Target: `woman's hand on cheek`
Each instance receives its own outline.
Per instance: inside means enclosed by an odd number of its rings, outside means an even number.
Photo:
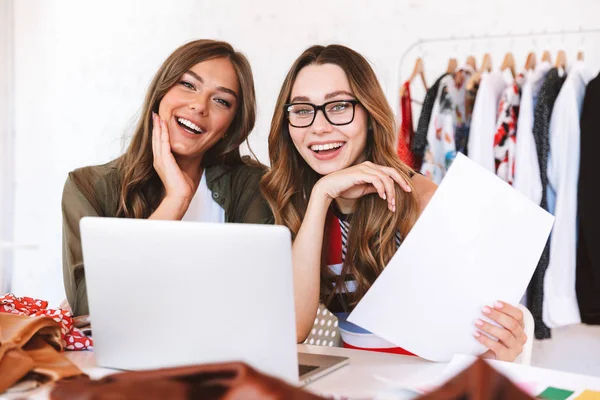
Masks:
[[[412,191],[411,187],[398,171],[392,168],[378,165],[368,161],[327,175],[320,179],[317,185],[324,194],[331,199],[339,198],[352,199],[356,199],[371,193],[377,193],[382,199],[387,201],[389,210],[395,212],[396,208],[396,198],[395,185],[399,185],[404,191],[408,192]]]
[[[476,330],[474,336],[478,341],[489,349],[482,357],[491,358],[504,361],[513,361],[520,355],[527,340],[527,337],[524,331],[523,312],[518,308],[503,302],[497,301],[493,307],[484,307],[482,312],[485,316],[498,324],[499,326],[489,323],[481,319],[475,320],[475,326]]]
[[[156,114],[152,112],[153,124],[152,138],[153,160],[153,165],[159,176],[165,188],[166,198],[172,198],[186,201],[190,201],[195,192],[195,186],[191,178],[182,172],[173,155],[171,149],[168,129],[166,123]]]

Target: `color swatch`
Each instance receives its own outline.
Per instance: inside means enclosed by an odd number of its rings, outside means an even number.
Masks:
[[[575,391],[568,390],[552,387],[548,387],[541,393],[537,397],[538,399],[551,400],[565,400],[571,396]]]
[[[577,397],[573,400],[600,400],[600,392],[596,391],[586,390],[583,392]]]

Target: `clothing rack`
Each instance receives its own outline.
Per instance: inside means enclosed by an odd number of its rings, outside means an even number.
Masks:
[[[596,34],[600,34],[600,27],[591,29],[580,27],[579,29],[551,31],[547,30],[541,31],[534,31],[519,33],[489,34],[478,35],[458,36],[441,37],[423,38],[419,39],[408,46],[401,56],[398,69],[398,86],[402,85],[402,67],[408,54],[417,47],[426,44],[436,43],[463,42],[485,40],[513,39],[518,38],[532,38],[558,36]]]

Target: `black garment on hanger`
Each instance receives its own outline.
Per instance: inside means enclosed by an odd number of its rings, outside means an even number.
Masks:
[[[547,192],[548,180],[547,173],[548,155],[550,146],[549,141],[549,134],[550,120],[553,107],[562,86],[566,78],[566,73],[561,77],[557,68],[552,68],[548,73],[546,78],[540,90],[534,112],[534,116],[533,133],[536,145],[542,186],[542,198],[540,206],[546,210],[548,209],[547,198]],[[535,335],[536,339],[546,339],[551,337],[550,329],[544,324],[542,315],[544,278],[549,262],[549,246],[551,238],[549,238],[544,249],[528,288],[527,293],[527,297],[528,307],[534,317],[535,325]]]
[[[440,85],[440,81],[449,74],[445,73],[437,79],[433,85],[428,89],[424,100],[416,131],[412,140],[411,148],[414,158],[415,170],[420,170],[425,151],[427,144],[427,133],[434,105]]]
[[[597,154],[600,146],[600,75],[588,83],[584,99],[581,118],[581,133],[580,164],[578,190],[578,233],[576,279],[576,289],[582,323],[600,325],[600,198],[597,187],[600,175],[600,165]]]

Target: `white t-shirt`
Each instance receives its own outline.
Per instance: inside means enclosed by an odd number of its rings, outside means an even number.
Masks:
[[[206,181],[206,173],[203,172],[201,180],[196,192],[189,206],[187,211],[182,219],[183,221],[200,222],[206,222],[225,223],[225,210],[212,198],[212,193],[208,187]]]

